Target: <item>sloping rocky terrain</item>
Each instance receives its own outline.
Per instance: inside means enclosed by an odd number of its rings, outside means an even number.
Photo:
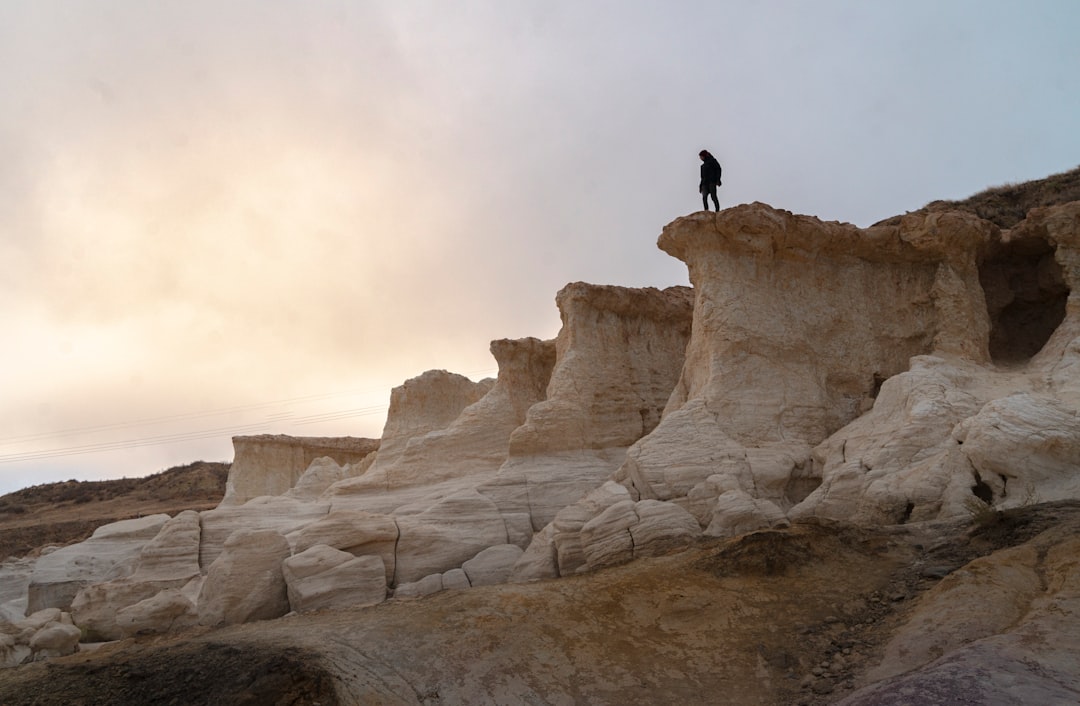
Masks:
[[[0,496],[0,559],[22,557],[44,546],[53,545],[61,546],[88,538],[97,527],[109,523],[157,513],[176,514],[183,511],[212,509],[222,501],[231,464],[198,461],[169,469],[146,477],[98,481],[69,481],[37,485]]]
[[[693,288],[641,289],[572,283],[556,295],[563,326],[556,338],[493,341],[499,377],[477,382],[446,371],[429,371],[395,388],[381,440],[239,437],[224,500],[212,510],[152,515],[102,526],[87,540],[0,567],[0,661],[9,665],[56,656],[130,686],[129,677],[101,665],[131,663],[149,684],[173,683],[139,660],[197,643],[251,651],[254,677],[230,685],[230,700],[268,699],[266,674],[277,674],[282,703],[315,703],[331,691],[341,703],[918,703],[1073,703],[1078,697],[1075,507],[1080,489],[1080,201],[1067,201],[1068,174],[1009,189],[1004,201],[1026,210],[989,211],[1001,189],[954,206],[940,203],[864,229],[753,204],[681,217],[663,229],[658,246],[687,264]],[[63,657],[78,643],[109,642],[95,657]],[[41,668],[28,664],[0,678],[29,685]],[[180,703],[208,698],[204,691],[169,691]]]

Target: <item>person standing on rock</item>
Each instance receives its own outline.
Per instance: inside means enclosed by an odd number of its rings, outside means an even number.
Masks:
[[[699,186],[699,192],[702,197],[704,210],[708,211],[708,197],[711,196],[716,211],[719,211],[717,195],[717,187],[721,185],[721,178],[722,168],[716,159],[706,150],[701,150],[699,156],[702,162],[701,169],[701,178]]]

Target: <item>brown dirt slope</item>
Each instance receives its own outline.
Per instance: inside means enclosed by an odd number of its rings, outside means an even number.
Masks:
[[[882,658],[885,644],[912,612],[920,596],[973,558],[1026,541],[1051,526],[1080,527],[1080,503],[1025,508],[993,517],[974,529],[966,521],[871,529],[829,523],[801,524],[789,530],[756,532],[733,540],[705,542],[680,553],[565,579],[446,592],[415,601],[392,601],[370,609],[322,612],[170,638],[144,638],[0,673],[0,704],[222,703],[311,704],[703,704],[822,705],[852,694],[862,676]]]
[[[175,514],[188,509],[202,510],[214,508],[223,497],[230,464],[198,461],[145,477],[100,481],[69,481],[32,486],[0,497],[0,560],[12,556],[23,556],[45,545],[63,545],[86,539],[99,526],[116,521],[157,513]]]

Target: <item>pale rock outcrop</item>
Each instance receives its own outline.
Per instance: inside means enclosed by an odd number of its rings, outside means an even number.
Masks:
[[[19,620],[26,615],[28,589],[36,561],[32,556],[21,558],[10,558],[0,563],[0,623],[6,620],[12,622]]]
[[[701,529],[695,518],[679,505],[646,499],[635,503],[634,510],[639,520],[628,529],[633,543],[633,558],[637,559],[661,554],[675,547],[684,547],[701,535]]]
[[[58,622],[49,624],[36,632],[29,642],[30,654],[28,659],[32,662],[40,659],[63,656],[75,653],[78,649],[81,633],[80,629],[74,625]]]
[[[790,524],[784,512],[773,503],[765,499],[755,498],[741,489],[731,489],[720,494],[713,505],[713,517],[703,534],[713,537],[732,537],[761,529],[782,528]]]
[[[685,287],[631,289],[622,287],[593,285],[577,282],[565,286],[556,297],[563,325],[555,341],[556,361],[544,401],[531,406],[522,425],[510,436],[509,459],[499,471],[499,484],[483,488],[505,513],[521,516],[525,497],[534,533],[553,520],[558,512],[604,482],[623,461],[628,447],[655,428],[671,390],[679,376],[690,334],[693,293]],[[514,495],[514,486],[527,490],[523,495]]]
[[[394,582],[398,584],[416,581],[427,575],[457,567],[487,547],[507,543],[506,526],[494,502],[472,489],[444,499],[420,514],[398,516],[397,521],[400,531],[397,547],[397,558]]]
[[[283,494],[287,497],[303,501],[314,501],[333,484],[349,477],[351,468],[348,464],[341,466],[331,457],[320,457],[312,462],[289,491]]]
[[[201,525],[199,512],[188,510],[180,513],[166,522],[156,536],[141,549],[134,572],[129,579],[133,581],[179,581],[183,583],[200,574],[199,549],[201,538]]]
[[[404,599],[413,598],[417,598],[436,593],[443,590],[443,573],[435,573],[424,577],[418,581],[408,582],[400,584],[394,589],[394,598]]]
[[[581,546],[587,568],[593,569],[620,564],[634,559],[657,555],[676,547],[685,546],[701,535],[701,529],[696,519],[687,511],[675,503],[647,499],[642,501],[622,500],[607,507],[583,525],[580,532]]]
[[[65,622],[65,615],[70,615],[58,608],[46,608],[37,611],[14,623],[13,625],[18,642],[27,643],[32,635],[50,623],[59,622]]]
[[[199,563],[205,573],[221,552],[226,541],[233,533],[242,530],[254,531],[272,530],[285,536],[326,517],[331,507],[327,502],[305,502],[284,496],[256,498],[240,506],[222,506],[200,514],[202,528]]]
[[[14,667],[21,663],[29,654],[29,645],[19,645],[13,635],[0,632],[0,668],[7,668]]]
[[[119,611],[147,600],[167,589],[179,589],[200,575],[199,554],[201,531],[199,512],[185,511],[168,520],[154,538],[143,546],[130,576],[83,587],[76,595],[71,604],[71,612],[76,623],[85,631],[87,639],[91,641],[119,639],[124,636],[124,630],[119,621]]]
[[[1023,393],[996,400],[984,406],[978,414],[963,421],[955,433],[956,443],[962,443],[963,453],[984,482],[1001,479],[1002,488],[995,495],[1004,499],[1000,505],[1004,507],[1029,502],[1050,501],[1080,497],[1080,414],[1077,407],[1048,396]]]
[[[221,553],[209,568],[197,602],[199,623],[208,626],[240,623],[280,617],[290,611],[286,585],[282,570],[282,563],[290,554],[289,544],[285,537],[272,530],[237,530],[225,543]]]
[[[622,500],[604,509],[601,513],[585,522],[580,531],[580,540],[586,565],[590,570],[627,562],[633,558],[633,540],[629,530],[639,519],[635,510],[635,503],[631,500]]]
[[[599,487],[590,492],[581,500],[560,510],[554,517],[550,534],[538,533],[533,543],[549,541],[555,549],[557,575],[569,575],[584,567],[587,563],[582,532],[586,523],[603,514],[609,507],[632,502],[631,495],[625,487],[612,481],[606,481]],[[548,577],[543,575],[519,575],[519,579]],[[593,527],[595,535],[601,535],[603,527]],[[533,553],[531,546],[527,552]]]
[[[56,550],[39,558],[35,565],[28,588],[28,612],[32,613],[47,607],[69,608],[75,596],[84,586],[130,575],[133,571],[143,547],[155,537],[170,518],[165,513],[113,523],[99,527],[88,540]]]
[[[326,545],[355,556],[374,555],[380,558],[386,571],[385,583],[393,582],[396,563],[396,550],[399,533],[397,523],[392,516],[353,510],[334,510],[323,518],[287,535],[294,554],[299,554],[317,545]]]
[[[473,586],[493,585],[506,582],[513,568],[524,552],[520,547],[512,544],[504,544],[490,547],[480,552],[474,557],[463,564],[461,569],[467,578],[467,584]],[[443,585],[449,589],[445,573]]]
[[[198,624],[198,612],[195,605],[182,589],[172,588],[163,590],[148,598],[132,605],[121,609],[116,612],[115,622],[122,638],[143,634],[165,634],[193,627]]]
[[[800,499],[787,496],[794,478],[807,478],[811,447],[853,420],[867,407],[881,381],[905,370],[911,356],[937,351],[986,362],[989,323],[978,279],[977,254],[995,229],[974,216],[957,213],[920,214],[902,219],[900,225],[866,229],[795,215],[757,203],[714,213],[697,213],[668,224],[659,240],[660,248],[687,263],[695,294],[693,331],[682,373],[657,429],[631,449],[616,478],[632,485],[641,498],[676,499],[695,493],[697,517],[705,513],[701,484],[716,474],[729,476],[735,488],[784,510]],[[709,525],[718,532],[723,521],[714,516]]]
[[[493,380],[474,382],[466,377],[443,370],[430,370],[417,377],[410,379],[392,390],[387,417],[375,462],[370,472],[393,466],[404,453],[410,441],[431,432],[446,429],[466,408],[480,400],[495,385]]]
[[[382,560],[377,556],[356,556],[326,545],[315,545],[283,561],[282,571],[287,587],[288,600],[293,611],[302,612],[330,608],[354,607],[375,605],[385,600],[387,594],[386,571]]]
[[[291,489],[315,460],[321,457],[329,457],[339,464],[359,464],[379,447],[379,441],[361,438],[297,437],[281,435],[233,436],[234,458],[229,473],[225,495],[221,507],[240,505],[256,497],[282,495]]]
[[[558,554],[553,539],[555,532],[555,526],[552,522],[535,534],[532,541],[515,564],[508,577],[508,582],[517,583],[547,578],[553,578],[558,576]]]
[[[499,366],[498,378],[493,382],[467,383],[460,377],[439,370],[411,380],[392,394],[391,409],[394,419],[388,418],[387,427],[393,434],[412,433],[402,446],[400,439],[385,441],[372,469],[351,485],[355,489],[380,486],[392,489],[484,474],[493,475],[506,460],[511,433],[523,423],[528,409],[544,398],[555,359],[555,342],[527,338],[518,340],[501,339],[492,342],[490,349]],[[428,396],[440,400],[434,407],[437,413],[430,422],[431,429],[420,433],[414,424],[406,424],[402,416],[415,417],[421,411],[430,416]],[[472,400],[484,393],[461,410],[446,424],[445,419],[455,407],[447,402]]]
[[[1001,235],[983,264],[982,284],[992,322],[991,348],[1010,365],[991,368],[975,356],[920,356],[913,359],[911,370],[886,381],[870,413],[837,432],[814,450],[815,465],[821,469],[822,485],[788,514],[793,518],[812,515],[881,523],[915,521],[963,514],[973,497],[1003,507],[1075,496],[1079,488],[1074,470],[1080,459],[1077,413],[1080,407],[1076,372],[1080,369],[1080,203],[1074,203],[1030,211],[1028,219]]]
[[[579,282],[566,285],[556,297],[563,324],[555,343],[556,361],[547,392],[547,399],[529,408],[524,424],[511,436],[511,456],[528,456],[555,452],[627,447],[655,428],[673,384],[678,378],[691,325],[691,291],[686,287],[672,287],[664,290],[600,286]]]
[[[441,585],[443,590],[465,589],[472,586],[470,579],[465,570],[461,568],[456,568],[443,573]]]

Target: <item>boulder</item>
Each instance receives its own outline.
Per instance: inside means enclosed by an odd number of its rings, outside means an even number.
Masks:
[[[555,531],[554,524],[549,524],[536,534],[522,555],[515,564],[507,580],[513,583],[517,583],[548,578],[554,578],[558,576],[558,567],[557,552],[553,539]]]
[[[154,538],[141,549],[131,581],[150,581],[177,580],[185,582],[200,574],[199,557],[199,549],[201,538],[201,523],[199,513],[189,510],[180,513],[166,522]]]
[[[332,511],[323,518],[301,529],[287,535],[294,554],[299,554],[317,545],[326,545],[356,556],[375,555],[381,558],[386,571],[386,583],[393,581],[396,562],[396,549],[399,533],[397,522],[391,516],[355,510],[342,509]]]
[[[73,625],[64,623],[51,623],[36,632],[29,642],[30,654],[29,661],[33,662],[40,659],[63,656],[75,653],[82,634],[79,628]]]
[[[209,626],[235,624],[280,617],[289,611],[287,588],[282,571],[282,562],[291,555],[288,541],[280,533],[270,530],[238,530],[225,542],[223,550],[210,567],[200,592],[197,604],[199,624]]]
[[[652,500],[643,500],[635,504],[634,510],[638,518],[638,522],[629,528],[633,546],[633,559],[659,555],[674,547],[680,547],[688,545],[701,535],[701,529],[697,521],[688,511],[676,504]]]
[[[492,585],[506,582],[517,561],[524,553],[520,547],[512,544],[505,544],[490,547],[480,552],[474,557],[463,564],[462,569],[464,573],[468,578],[467,583],[473,586]],[[444,587],[447,582],[444,574]]]
[[[443,574],[437,573],[426,576],[418,581],[399,584],[394,591],[394,598],[398,598],[402,599],[423,597],[443,590]]]
[[[452,569],[442,574],[442,590],[463,589],[471,587],[470,578],[462,568],[457,569]]]
[[[507,543],[506,526],[497,508],[491,500],[473,490],[459,493],[438,502],[429,509],[414,515],[403,515],[396,518],[401,533],[397,545],[396,584],[408,583],[433,573],[439,573],[459,566],[485,548]]]
[[[776,505],[767,500],[756,498],[738,488],[721,493],[714,506],[713,517],[704,534],[711,537],[732,537],[762,529],[785,527],[790,524],[785,515]]]
[[[258,497],[238,506],[222,505],[215,509],[201,513],[202,530],[199,563],[204,574],[220,553],[226,540],[235,532],[242,530],[250,531],[271,530],[286,536],[326,517],[331,508],[328,502],[306,502],[284,496],[276,497]]]
[[[610,506],[584,524],[580,532],[582,549],[587,567],[593,569],[625,563],[633,558],[634,547],[630,529],[639,520],[633,500],[623,500]]]
[[[195,605],[182,589],[173,588],[160,591],[151,597],[117,611],[115,621],[122,639],[142,634],[166,634],[192,627],[198,624],[198,612]]]
[[[325,545],[315,545],[283,561],[282,570],[287,587],[288,599],[293,611],[305,612],[327,608],[337,608],[375,605],[385,600],[387,595],[386,572],[382,559],[377,556],[356,556]]]
[[[77,624],[85,631],[87,638],[93,641],[120,639],[124,632],[118,621],[118,612],[147,599],[166,589],[178,589],[199,575],[199,555],[201,531],[199,512],[185,511],[167,521],[153,539],[144,545],[135,564],[135,568],[130,576],[85,586],[77,593],[71,604],[71,610]]]

